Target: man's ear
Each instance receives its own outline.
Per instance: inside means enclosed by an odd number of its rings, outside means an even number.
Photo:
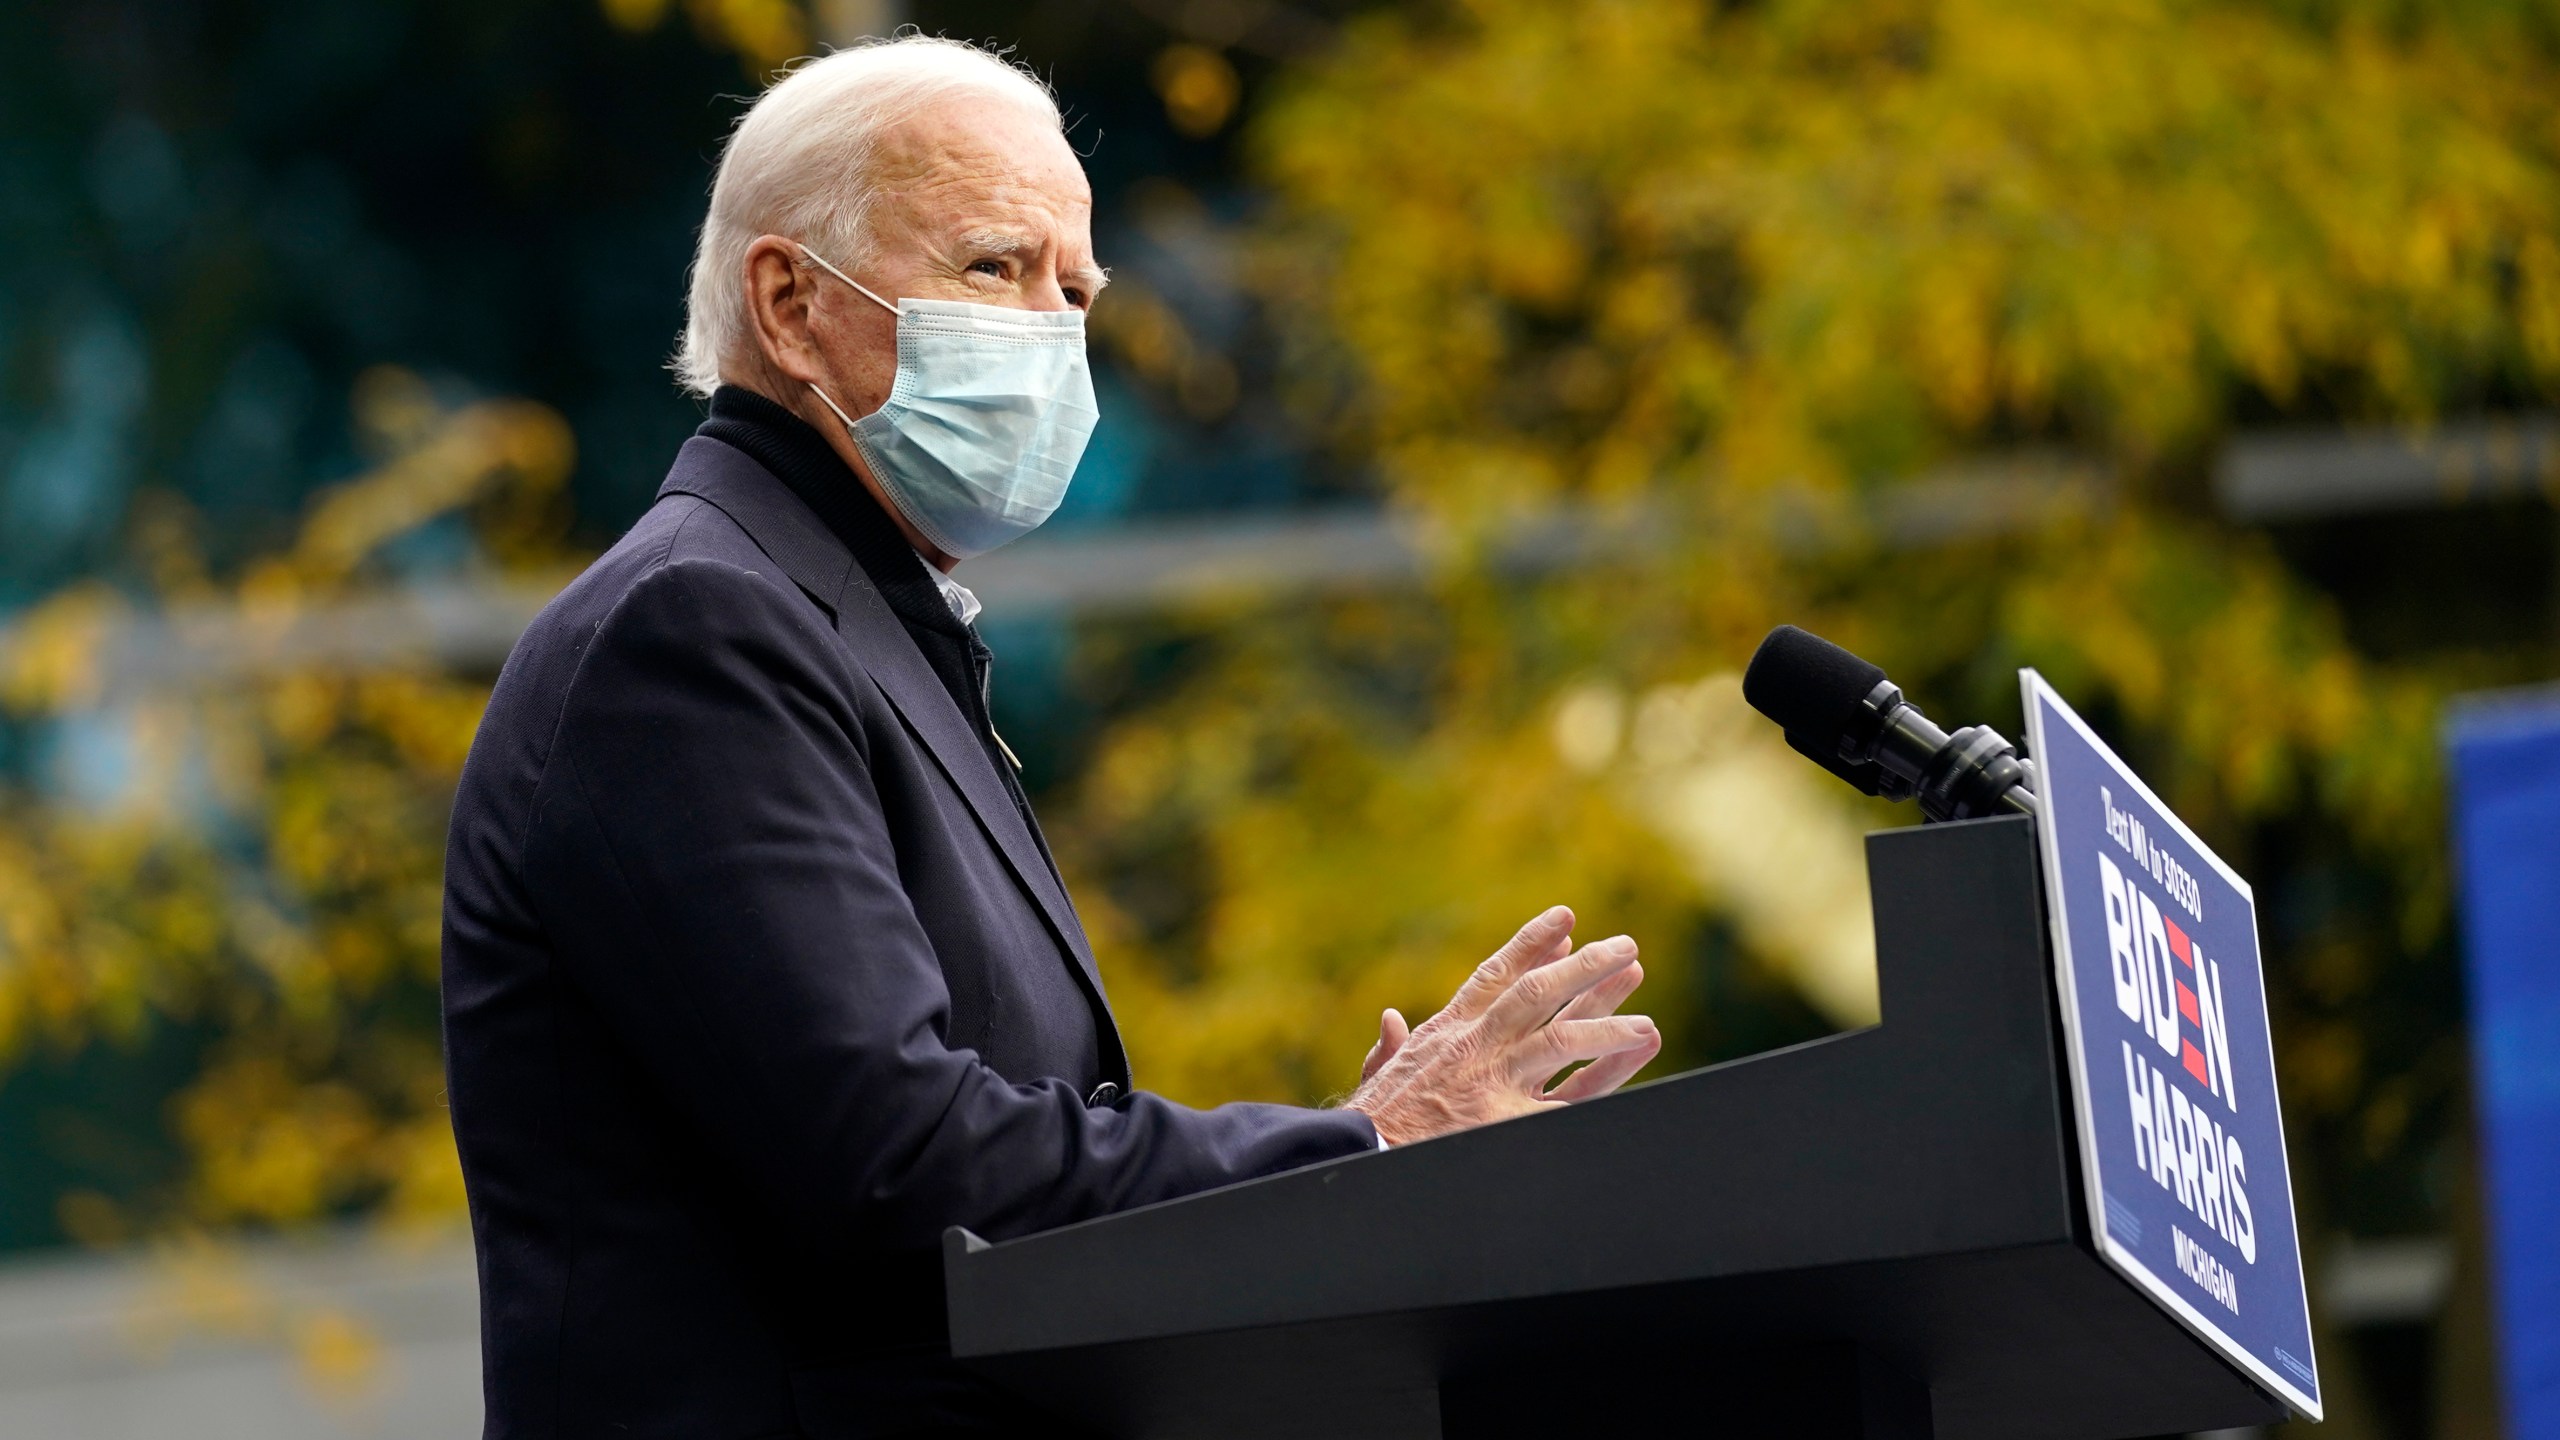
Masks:
[[[765,234],[750,245],[743,259],[745,299],[757,346],[764,361],[774,372],[798,384],[823,383],[827,378],[819,363],[811,332],[814,287],[812,274],[799,265],[797,248],[781,237]]]

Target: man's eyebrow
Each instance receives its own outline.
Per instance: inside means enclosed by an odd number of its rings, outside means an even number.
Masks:
[[[1037,251],[1041,246],[1038,241],[1022,233],[988,229],[969,232],[960,237],[959,248],[970,255],[978,257],[1011,256]]]
[[[1041,242],[1024,233],[992,229],[967,232],[958,240],[961,252],[974,258],[1011,257],[1035,253],[1042,248]],[[1099,294],[1110,282],[1108,271],[1097,264],[1087,263],[1068,268],[1062,277],[1069,283],[1083,288],[1088,297]]]

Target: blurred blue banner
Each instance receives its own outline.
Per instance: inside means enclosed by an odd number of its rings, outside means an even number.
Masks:
[[[2560,689],[2478,701],[2458,713],[2451,727],[2457,837],[2468,945],[2468,993],[2508,1431],[2517,1440],[2560,1440]]]

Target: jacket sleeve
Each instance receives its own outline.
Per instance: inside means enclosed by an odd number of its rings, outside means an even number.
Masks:
[[[592,636],[560,717],[527,845],[526,873],[568,979],[661,1090],[673,1114],[772,1209],[821,1243],[900,1248],[929,1245],[951,1224],[1008,1237],[1375,1147],[1374,1129],[1357,1113],[1238,1103],[1200,1112],[1144,1093],[1111,1108],[1089,1108],[1068,1080],[1015,1085],[946,1039],[949,999],[932,947],[901,884],[898,860],[867,767],[854,670],[832,655],[821,617],[785,581],[706,559],[668,563],[634,586]]]

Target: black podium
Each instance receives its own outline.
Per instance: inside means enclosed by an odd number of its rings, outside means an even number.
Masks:
[[[1880,833],[1868,841],[1884,1017],[1878,1026],[1673,1077],[1591,1104],[1372,1156],[1358,1157],[992,1246],[954,1229],[944,1255],[952,1344],[960,1359],[1103,1436],[1330,1439],[1607,1436],[2122,1437],[2266,1424],[2286,1411],[2105,1266],[2089,1247],[2031,821],[2003,818]]]

